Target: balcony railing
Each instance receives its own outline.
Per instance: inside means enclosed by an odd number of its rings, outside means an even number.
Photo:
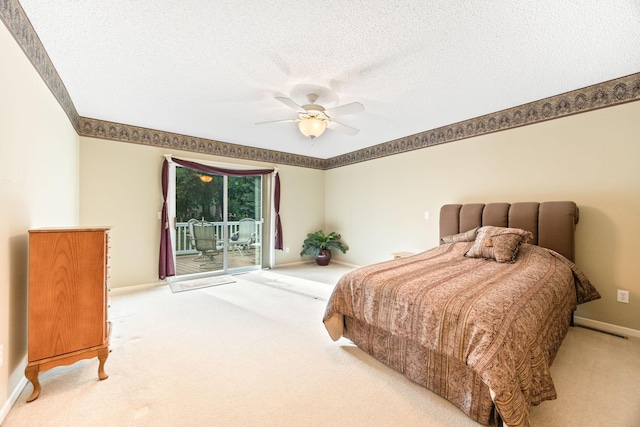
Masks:
[[[189,234],[188,222],[178,222],[176,230],[176,255],[196,254],[198,252],[192,244],[192,240]],[[239,231],[239,221],[227,221],[227,236],[230,236],[234,233]],[[215,234],[222,240],[224,223],[222,222],[212,222],[215,229]],[[262,221],[256,221],[255,224],[256,228],[254,232],[257,240],[259,243],[261,241],[262,231]]]

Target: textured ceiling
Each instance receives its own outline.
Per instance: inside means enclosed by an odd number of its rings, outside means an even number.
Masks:
[[[181,1],[81,0],[68,1],[23,0],[19,1],[63,81],[80,116],[325,159],[406,136],[638,72],[640,68],[640,0],[510,1],[334,1],[312,2],[273,0],[269,2],[192,0]],[[328,108],[357,101],[365,105],[365,112],[335,117],[337,121],[361,130],[355,137],[328,130],[313,142],[300,135],[294,123],[258,125],[254,122],[293,118],[297,113],[273,97],[284,95],[303,105],[309,91],[320,91],[318,102]]]

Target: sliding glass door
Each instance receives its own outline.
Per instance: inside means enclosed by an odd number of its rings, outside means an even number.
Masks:
[[[180,166],[175,167],[175,232],[176,276],[230,273],[261,268],[263,247],[263,176],[232,177],[202,173]]]

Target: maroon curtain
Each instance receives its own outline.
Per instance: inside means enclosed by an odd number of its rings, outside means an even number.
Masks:
[[[162,169],[162,186],[163,200],[160,244],[159,273],[159,278],[163,280],[167,277],[171,276],[175,276],[175,268],[171,244],[170,225],[168,216],[167,205],[169,175],[169,165],[167,160],[165,159]]]
[[[275,178],[274,200],[275,218],[275,236],[274,249],[279,250],[283,250],[282,228],[281,221],[279,213],[280,207],[280,180],[279,175],[280,174],[276,173]]]
[[[159,274],[160,280],[170,276],[175,276],[175,266],[173,262],[168,214],[167,209],[168,177],[168,161],[165,159],[162,170],[162,189],[163,193],[162,224],[160,244],[160,251]],[[266,175],[274,172],[274,168],[266,169],[238,170],[215,167],[176,158],[172,158],[172,161],[181,166],[200,172],[216,175],[224,175],[240,177],[245,176]],[[279,176],[276,172],[275,181],[275,185],[274,204],[276,216],[274,249],[282,250],[282,227],[279,215],[280,197],[280,183]]]

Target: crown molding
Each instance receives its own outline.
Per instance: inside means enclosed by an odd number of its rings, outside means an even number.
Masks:
[[[328,159],[323,159],[241,145],[89,118],[79,116],[65,86],[57,72],[18,0],[0,0],[0,17],[66,113],[73,127],[79,135],[137,144],[176,149],[225,157],[326,170],[447,143],[501,131],[640,100],[640,72],[634,74],[540,100],[383,143]]]

